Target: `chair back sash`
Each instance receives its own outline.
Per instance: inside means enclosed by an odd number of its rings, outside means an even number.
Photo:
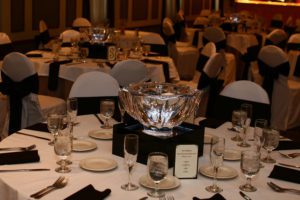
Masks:
[[[293,50],[300,51],[300,43],[287,43],[287,51]]]
[[[14,47],[13,47],[12,43],[7,43],[3,44],[0,44],[0,60],[4,60],[2,59],[8,54],[14,51]]]
[[[63,61],[55,61],[51,63],[50,63],[49,67],[48,84],[48,89],[52,91],[55,91],[57,89],[58,85],[59,73],[60,65],[63,64],[69,63],[73,61],[71,60],[65,60]]]

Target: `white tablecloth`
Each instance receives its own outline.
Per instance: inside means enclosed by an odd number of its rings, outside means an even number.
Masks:
[[[141,186],[138,190],[129,192],[125,191],[120,188],[122,184],[127,182],[127,173],[124,166],[123,158],[111,154],[112,150],[112,141],[108,140],[96,140],[88,137],[87,133],[91,130],[99,129],[99,123],[93,115],[87,115],[85,116],[80,116],[78,120],[80,124],[74,128],[74,133],[77,137],[81,136],[83,139],[95,142],[97,145],[97,149],[93,151],[76,153],[72,152],[72,158],[73,164],[71,165],[72,171],[64,175],[69,178],[69,183],[65,188],[54,191],[45,196],[43,200],[52,200],[63,199],[91,183],[96,189],[101,190],[109,188],[113,191],[107,199],[138,199],[146,195],[148,189]],[[13,134],[0,143],[0,147],[19,146],[26,146],[32,144],[36,144],[41,160],[37,163],[0,166],[0,169],[29,168],[51,168],[50,172],[17,172],[1,173],[0,186],[1,199],[10,200],[28,200],[31,194],[52,183],[61,175],[53,170],[56,168],[56,157],[53,150],[53,146],[49,146],[47,141],[35,138],[17,134]],[[265,166],[254,179],[253,183],[259,190],[253,193],[246,193],[253,199],[271,199],[275,200],[290,199],[297,199],[300,197],[292,193],[278,193],[271,190],[266,183],[268,181],[273,181],[283,186],[290,187],[299,188],[299,184],[267,178],[274,164],[264,164]],[[174,195],[176,200],[191,200],[193,196],[203,198],[207,198],[213,195],[205,190],[205,186],[212,184],[212,179],[199,175],[197,179],[182,179],[180,187],[175,189],[166,191],[167,195]],[[245,183],[245,177],[240,171],[239,167],[240,161],[224,161],[224,165],[234,167],[238,172],[239,176],[235,179],[223,180],[218,180],[218,185],[224,189],[222,195],[227,199],[242,199],[238,192],[239,192],[238,186]],[[95,173],[83,170],[78,165],[79,161],[83,159],[96,156],[112,158],[116,160],[118,164],[117,168],[111,171]],[[235,134],[227,130],[231,123],[226,123],[217,129],[212,129],[206,128],[205,133],[207,134],[220,135],[226,137],[226,148],[242,149],[229,139]],[[146,166],[138,163],[133,172],[132,181],[138,183],[139,178],[146,173]],[[209,145],[204,145],[204,156],[199,158],[199,166],[207,165],[209,163],[208,158]],[[293,161],[287,159],[280,156],[278,152],[273,152],[272,156],[278,160],[286,163],[291,162],[300,165],[300,158],[293,159]],[[36,132],[28,130],[21,130],[28,133],[42,135],[50,137],[48,133]],[[168,174],[172,174],[172,169],[170,169]]]

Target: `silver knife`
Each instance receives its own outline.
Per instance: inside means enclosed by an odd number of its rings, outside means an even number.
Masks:
[[[241,191],[239,192],[242,197],[246,200],[251,200],[251,198],[245,194]]]
[[[300,168],[300,165],[295,165],[283,163],[278,163],[279,165],[291,167],[296,168]]]
[[[44,168],[34,168],[32,169],[4,169],[0,170],[0,172],[21,172],[36,171],[50,171],[50,169]]]
[[[14,133],[24,135],[37,138],[45,140],[51,141],[51,139],[47,138],[34,135],[21,132],[16,132]]]

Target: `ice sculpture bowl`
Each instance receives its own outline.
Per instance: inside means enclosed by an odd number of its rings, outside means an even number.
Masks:
[[[119,96],[120,103],[127,113],[140,122],[145,128],[144,132],[151,135],[157,136],[168,137],[172,135],[172,128],[179,125],[188,117],[189,117],[198,106],[200,101],[201,91],[192,89],[189,86],[177,85],[169,83],[146,82],[142,83],[132,84],[127,87],[120,89]]]

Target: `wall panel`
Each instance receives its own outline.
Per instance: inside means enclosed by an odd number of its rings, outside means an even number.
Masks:
[[[11,12],[10,18],[11,24],[11,31],[12,33],[17,32],[21,32],[25,30],[25,0],[11,0],[11,8],[10,12]]]
[[[76,0],[67,0],[66,3],[66,25],[67,27],[71,27],[72,25],[73,20],[76,18],[76,8],[77,10],[76,4]]]

